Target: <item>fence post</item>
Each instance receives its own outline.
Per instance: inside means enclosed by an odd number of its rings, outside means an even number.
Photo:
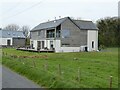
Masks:
[[[58,68],[58,72],[60,76],[61,74],[61,65],[59,63]]]
[[[36,67],[35,61],[33,59],[33,66]]]
[[[112,89],[112,76],[110,76],[110,90]]]
[[[47,64],[46,64],[44,64],[44,67],[47,72],[48,66]]]
[[[78,68],[78,80],[80,83],[80,68]]]
[[[3,51],[3,55],[4,57],[4,53]]]

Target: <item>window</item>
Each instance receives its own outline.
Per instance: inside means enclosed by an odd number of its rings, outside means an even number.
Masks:
[[[15,33],[12,34],[15,35]]]
[[[62,47],[69,47],[71,45],[69,44],[62,44]]]
[[[53,45],[53,41],[50,41],[50,47],[52,50],[54,46]]]
[[[38,31],[38,36],[40,36],[41,32],[42,31]]]
[[[56,30],[61,30],[61,25],[60,25],[56,27]]]
[[[66,38],[70,37],[70,31],[68,30],[62,30],[61,35],[62,33],[62,38]]]
[[[55,33],[54,29],[52,30],[47,30],[47,38],[54,38],[54,33]]]
[[[8,34],[9,35],[10,35],[9,31]]]
[[[31,41],[31,48],[33,48],[33,41]]]
[[[57,30],[56,33],[56,38],[59,38],[60,36],[60,30]]]
[[[94,41],[92,41],[92,48],[94,48]]]

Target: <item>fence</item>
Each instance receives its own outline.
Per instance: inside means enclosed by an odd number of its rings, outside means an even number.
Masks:
[[[7,53],[3,52],[2,55],[5,57],[9,58],[10,60],[14,60],[21,63],[23,65],[31,67],[45,72],[50,74],[51,76],[56,77],[52,79],[54,79],[57,78],[63,80],[65,80],[65,76],[64,78],[65,73],[66,73],[64,69],[67,69],[68,71],[72,71],[72,69],[67,67],[65,67],[60,64],[56,65],[56,67],[53,67],[57,70],[55,72],[51,72],[49,68],[51,66],[47,63],[45,63],[41,66],[43,67],[41,69],[38,65],[37,67],[37,63],[34,59],[34,57],[21,56],[13,55],[11,53],[11,55]],[[79,66],[78,69],[77,69],[71,73],[75,73],[76,74],[73,78],[75,79],[71,80],[71,79],[64,82],[64,83],[69,82],[71,82],[77,84],[82,84],[82,82],[81,82],[84,77],[81,75],[84,73],[86,73],[82,71],[81,73],[81,69]],[[113,77],[111,76],[110,75],[108,82],[109,80],[108,85],[109,89],[111,90],[112,88],[113,81]],[[30,62],[26,59],[29,58],[27,59],[32,58],[33,58],[32,61],[33,62]]]

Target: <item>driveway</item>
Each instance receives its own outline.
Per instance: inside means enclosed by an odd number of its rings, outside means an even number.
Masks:
[[[40,87],[31,81],[24,77],[19,75],[19,74],[16,73],[12,71],[4,66],[2,66],[2,88],[40,88]]]

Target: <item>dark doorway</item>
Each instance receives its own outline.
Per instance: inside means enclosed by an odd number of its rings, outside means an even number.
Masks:
[[[44,49],[44,41],[42,41],[42,49]]]
[[[87,47],[85,47],[85,51],[88,52]]]
[[[53,49],[53,41],[50,41],[50,49]]]
[[[11,42],[11,40],[7,40],[7,46],[10,46]]]
[[[37,50],[40,50],[41,48],[41,41],[37,41]]]
[[[92,41],[92,48],[94,48],[94,41]]]

